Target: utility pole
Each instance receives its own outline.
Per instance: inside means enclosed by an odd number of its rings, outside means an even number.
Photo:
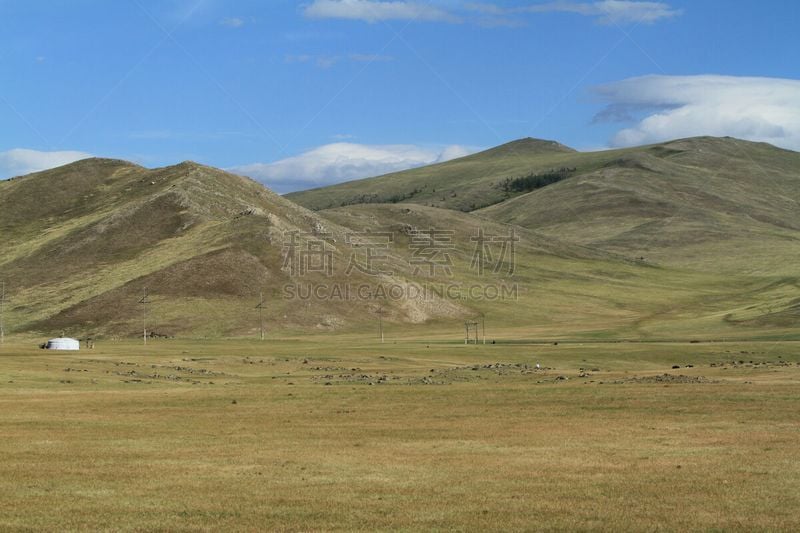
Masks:
[[[485,319],[485,313],[481,313],[481,319],[482,335],[483,343],[485,346],[486,342]]]
[[[5,290],[5,280],[0,283],[0,344],[4,344],[4,337],[5,333],[4,328],[4,304],[6,303]]]
[[[384,335],[382,318],[383,316],[383,305],[382,301],[379,305],[378,316],[379,314],[379,324],[380,340],[383,345],[384,342]]]
[[[465,344],[469,344],[471,340],[470,333],[474,327],[474,344],[477,345],[478,343],[478,337],[479,333],[478,326],[478,322],[474,320],[469,320],[464,322],[465,328]]]
[[[145,346],[147,343],[147,304],[151,303],[148,297],[148,290],[146,286],[143,290],[143,294],[141,299],[137,302],[142,305],[143,311],[143,341]]]
[[[264,300],[263,291],[260,294],[260,302],[255,308],[259,310],[260,330],[260,339],[262,342],[265,338],[265,333],[263,315],[264,304]]]
[[[384,341],[383,318],[383,312],[384,303],[381,299],[378,303],[377,313],[379,321],[379,333],[380,341],[383,345]],[[377,300],[378,298],[377,294],[373,291],[372,299]],[[372,306],[370,305],[368,308]]]

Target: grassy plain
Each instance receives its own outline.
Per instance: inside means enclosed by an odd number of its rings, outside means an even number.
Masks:
[[[94,349],[71,354],[39,351],[31,339],[14,338],[0,349],[0,530],[535,530],[798,530],[800,501],[800,341],[680,342],[508,342],[464,346],[451,334],[432,332],[426,340],[400,338],[401,331],[391,331],[384,345],[369,335],[331,335],[251,341],[161,340],[144,347],[132,342],[102,342]]]

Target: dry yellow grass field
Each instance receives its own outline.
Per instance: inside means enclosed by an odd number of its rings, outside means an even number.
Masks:
[[[96,349],[72,353],[43,352],[19,338],[0,348],[0,530],[474,530],[798,530],[800,502],[800,342],[507,344],[466,346],[440,339],[434,342],[391,341],[382,345],[365,336],[318,337],[265,341],[159,341],[144,348],[133,343],[100,343]]]

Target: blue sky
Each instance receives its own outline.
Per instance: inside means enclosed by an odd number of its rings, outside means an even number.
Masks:
[[[300,1],[142,0],[0,0],[0,178],[46,168],[89,155],[124,158],[152,167],[190,159],[252,175],[281,192],[440,161],[527,136],[552,139],[583,150],[637,144],[690,135],[733,135],[800,150],[799,2],[687,1],[441,1],[313,0]]]

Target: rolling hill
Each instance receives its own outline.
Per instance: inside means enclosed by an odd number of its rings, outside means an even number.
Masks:
[[[507,201],[479,210],[478,214],[503,222],[516,224],[583,245],[631,257],[643,257],[654,263],[690,269],[767,275],[798,276],[800,250],[800,154],[768,145],[730,139],[697,138],[676,141],[637,149],[585,155],[584,159],[606,158],[597,168],[591,170],[582,158],[570,164],[585,169],[560,182],[511,198]]]
[[[800,154],[769,145],[730,138],[698,137],[633,148],[581,153],[551,142],[525,139],[451,162],[289,195],[291,199],[314,210],[337,204],[339,209],[352,209],[351,204],[367,205],[382,198],[398,205],[420,204],[467,212],[481,218],[525,228],[553,238],[673,271],[713,274],[720,280],[739,280],[740,288],[732,292],[762,299],[766,301],[722,314],[729,323],[741,323],[800,324],[800,270]],[[375,198],[376,191],[385,191],[383,197]]]
[[[287,194],[287,198],[312,210],[326,209],[366,203],[392,203],[405,202],[467,211],[506,199],[508,195],[496,185],[509,176],[515,177],[528,173],[532,169],[548,169],[563,166],[562,162],[577,154],[574,150],[556,142],[527,138],[509,143],[469,156],[442,163],[376,177],[353,181],[326,187]]]
[[[284,267],[286,237],[297,231],[300,246],[312,240],[326,243],[328,254],[339,259],[331,273],[311,271],[303,280],[317,284],[342,275],[342,253],[329,243],[343,242],[345,230],[265,189],[249,179],[190,162],[151,171],[122,161],[90,159],[48,171],[0,183],[0,226],[6,245],[0,257],[0,275],[10,289],[7,322],[15,330],[88,335],[131,336],[142,330],[142,306],[137,303],[146,287],[150,293],[149,320],[153,333],[167,336],[182,334],[217,336],[247,334],[258,327],[253,308],[263,292],[267,297],[266,316],[271,328],[303,330],[332,329],[359,323],[370,310],[324,300],[298,302],[281,300],[281,287],[292,280]],[[395,313],[398,320],[406,319],[405,313],[429,318],[412,300]],[[456,305],[442,305],[429,312],[448,314],[462,313]],[[354,283],[370,281],[355,272],[348,276]]]
[[[475,302],[444,296],[440,287],[484,286],[496,281],[469,275],[470,236],[463,229],[478,220],[467,214],[447,222],[452,249],[447,252],[453,273],[443,278],[431,278],[413,262],[409,241],[412,229],[443,222],[452,212],[432,209],[412,216],[388,206],[378,222],[370,227],[336,213],[324,215],[305,210],[248,179],[191,162],[153,170],[117,160],[92,159],[0,183],[0,225],[5,245],[0,255],[0,276],[9,288],[6,322],[12,331],[53,335],[63,332],[77,336],[132,336],[141,333],[144,308],[138,303],[146,287],[149,291],[148,326],[152,334],[206,336],[252,335],[259,328],[255,308],[261,293],[266,294],[265,317],[270,329],[297,332],[372,329],[377,311],[383,312],[388,323],[423,324],[447,321],[456,323],[476,314]],[[636,272],[640,267],[582,247],[562,244],[530,233],[519,247],[519,257],[532,265],[538,257],[548,269],[565,270],[578,259],[587,262],[574,273],[589,285],[597,276],[589,271],[601,264],[613,271],[618,265]],[[350,268],[350,262],[363,256],[351,236],[378,228],[392,233],[392,240],[380,254],[385,272],[377,276]],[[386,298],[382,304],[370,296],[378,286],[406,289],[436,282],[433,293],[424,295],[405,293],[399,298]],[[294,232],[298,242],[291,254],[329,262],[330,269],[308,267],[303,273],[286,262]],[[304,289],[326,287],[364,289],[366,297],[351,301],[338,294],[303,294]]]
[[[764,337],[791,335],[800,321],[798,182],[800,155],[766,145],[727,139],[698,138],[623,150],[581,154],[555,142],[526,139],[447,163],[282,197],[247,178],[190,162],[154,170],[110,159],[91,159],[0,183],[0,229],[5,241],[0,253],[0,277],[9,287],[6,322],[11,332],[45,335],[128,337],[142,333],[143,306],[138,303],[145,288],[149,290],[148,330],[164,336],[252,336],[257,334],[259,293],[265,294],[264,316],[269,331],[289,334],[374,331],[379,313],[395,335],[460,335],[465,320],[485,315],[498,334],[515,338],[605,338],[610,339]]]
[[[800,224],[800,154],[765,144],[726,138],[701,137],[627,149],[580,153],[553,142],[524,139],[451,162],[289,195],[292,200],[313,210],[376,202],[409,203],[454,209],[526,228],[567,241],[632,258],[642,258],[661,265],[729,271],[794,275],[800,254],[798,235]]]
[[[152,306],[160,311],[161,333],[168,334],[175,330],[205,328],[210,320],[203,318],[201,328],[188,312],[179,325],[170,321],[175,306],[211,305],[214,300],[224,301],[258,290],[263,280],[268,278],[278,256],[270,256],[270,248],[258,245],[274,230],[308,225],[313,216],[248,180],[189,162],[153,171],[118,160],[89,159],[60,168],[0,183],[0,225],[7,244],[0,258],[0,269],[12,292],[12,320],[21,328],[45,331],[72,330],[78,323],[84,332],[130,334],[134,330],[133,317],[140,313],[135,303],[145,286],[160,294],[180,294],[183,299],[168,306]]]

